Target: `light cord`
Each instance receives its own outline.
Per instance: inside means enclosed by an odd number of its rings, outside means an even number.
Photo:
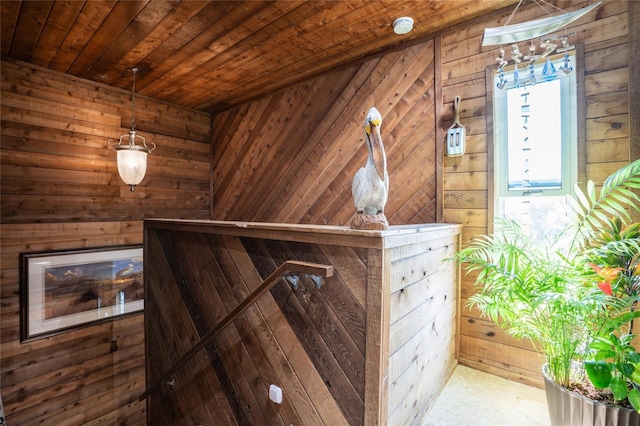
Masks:
[[[132,130],[135,130],[135,90],[136,74],[138,70],[135,66],[132,70],[133,74],[132,96],[132,105],[131,109],[132,113],[132,117],[131,126]]]

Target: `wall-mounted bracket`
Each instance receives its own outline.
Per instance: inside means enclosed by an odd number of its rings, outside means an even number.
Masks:
[[[311,274],[306,275],[314,282],[316,289],[320,290],[322,283],[322,277],[317,275]]]
[[[285,275],[287,276],[283,276],[283,277],[291,286],[294,291],[297,291],[299,284],[299,277],[296,275]]]
[[[299,286],[300,277],[296,275],[286,275],[282,277],[286,280],[285,281],[289,283],[294,291],[298,291]],[[303,276],[308,278],[312,280],[315,286],[318,291],[321,287],[322,283],[322,276],[313,274],[304,274]]]

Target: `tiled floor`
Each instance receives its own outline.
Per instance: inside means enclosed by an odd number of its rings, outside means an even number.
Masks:
[[[502,426],[528,426],[549,425],[546,398],[544,390],[514,382],[463,366],[458,365],[438,399],[429,411],[421,426],[477,426],[481,425]]]

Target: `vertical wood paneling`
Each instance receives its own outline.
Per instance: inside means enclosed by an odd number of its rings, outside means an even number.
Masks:
[[[444,158],[444,221],[464,223],[463,242],[478,234],[487,232],[493,213],[490,188],[493,167],[487,146],[494,141],[488,140],[485,120],[490,127],[486,108],[492,108],[489,89],[493,83],[485,81],[485,68],[494,65],[497,48],[481,46],[483,28],[503,25],[511,10],[496,18],[486,18],[464,28],[442,33],[442,43],[443,127],[447,128],[453,119],[452,101],[455,95],[462,96],[461,122],[467,126],[467,153],[464,157]],[[586,114],[584,155],[587,159],[581,161],[581,168],[589,179],[599,182],[623,164],[635,159],[630,154],[629,102],[630,84],[628,62],[634,54],[629,51],[628,22],[627,9],[630,3],[625,1],[605,2],[594,12],[573,24],[568,31],[577,31],[570,41],[584,44],[584,70],[576,70],[585,74],[585,97],[584,106]],[[462,308],[461,313],[461,335],[460,362],[519,381],[542,386],[540,370],[541,359],[531,348],[487,327],[477,312]],[[518,11],[518,22],[543,16],[544,12],[534,4]],[[463,276],[461,306],[472,293],[473,276]],[[559,5],[569,11],[588,5],[583,1],[573,1]]]
[[[636,3],[629,3],[628,19],[629,17],[629,45],[628,49],[629,61],[629,79],[631,83],[628,97],[630,105],[629,116],[630,114],[630,159],[640,159],[640,102],[637,101],[640,99],[640,84],[634,76],[640,75],[640,56],[636,52],[640,51],[640,25],[637,24],[640,22],[640,4]],[[640,221],[640,212],[636,211],[633,216],[636,221]]]
[[[220,220],[239,220],[346,225],[355,213],[351,193],[351,182],[357,170],[364,165],[367,154],[363,136],[362,122],[369,107],[376,106],[383,115],[382,134],[389,165],[390,193],[385,213],[391,224],[426,223],[435,221],[435,146],[433,85],[434,79],[433,42],[430,41],[319,77],[276,94],[216,115],[213,123],[214,157],[212,218]]]
[[[20,344],[19,258],[20,252],[47,251],[142,243],[142,218],[151,216],[207,218],[209,214],[210,150],[208,141],[210,118],[207,114],[136,97],[136,107],[141,117],[137,122],[140,133],[159,146],[149,157],[147,176],[133,194],[121,181],[117,172],[115,152],[107,149],[107,140],[126,133],[131,120],[129,93],[3,58],[1,80],[2,132],[0,158],[1,195],[0,314],[0,352],[2,396],[8,424],[144,424],[146,404],[137,401],[145,386],[143,315],[138,315],[27,343]]]

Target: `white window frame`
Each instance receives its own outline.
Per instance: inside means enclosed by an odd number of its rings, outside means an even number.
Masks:
[[[583,68],[583,60],[579,59],[583,54],[582,46],[577,46],[576,51],[570,52],[571,65],[574,69],[569,75],[560,77],[561,84],[563,144],[562,149],[563,162],[562,187],[557,189],[508,190],[506,167],[508,161],[504,136],[507,132],[506,107],[507,88],[516,86],[512,78],[513,66],[505,67],[505,76],[510,80],[503,90],[495,87],[500,75],[492,69],[487,69],[488,109],[493,115],[489,121],[488,136],[491,141],[489,154],[490,200],[489,222],[488,227],[493,230],[494,218],[504,214],[501,201],[506,198],[521,197],[523,201],[537,197],[564,196],[571,194],[575,185],[584,174],[584,167],[579,161],[584,155],[582,147],[584,146],[584,123],[579,123],[580,117],[584,117],[584,108],[580,100],[584,101],[584,77],[580,73]],[[528,68],[520,64],[521,77],[527,77]],[[558,60],[562,60],[563,54],[551,56],[557,68]],[[540,69],[544,64],[544,60],[534,66]],[[535,74],[539,76],[538,69]]]

